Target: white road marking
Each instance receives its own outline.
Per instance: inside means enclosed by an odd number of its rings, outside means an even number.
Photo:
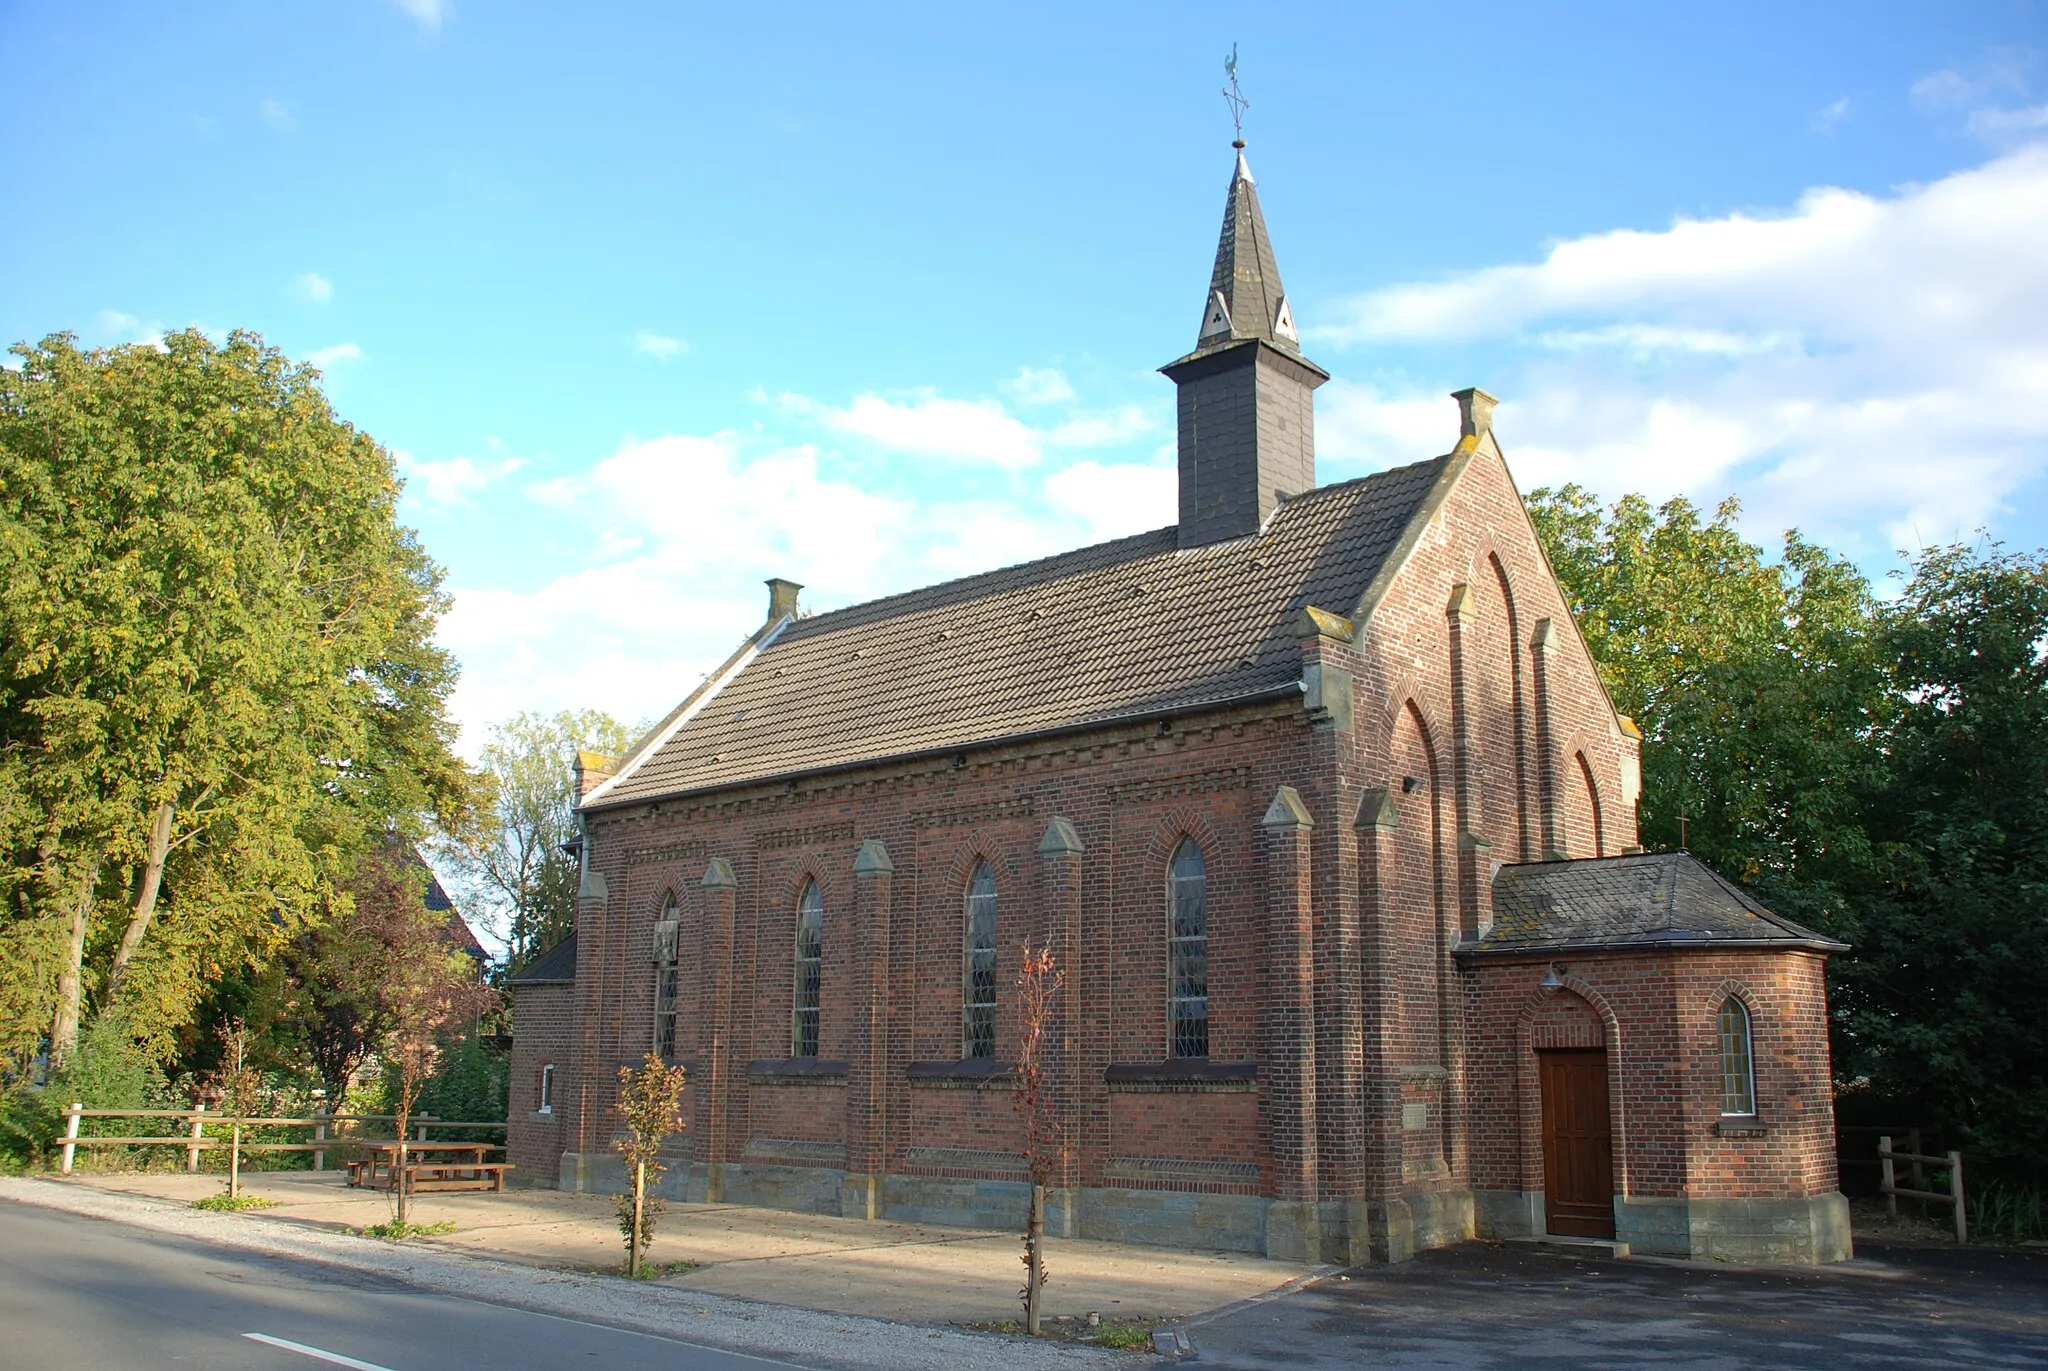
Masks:
[[[244,1338],[301,1354],[314,1359],[360,1371],[391,1371],[381,1365],[322,1350],[307,1345],[259,1333],[250,1332],[242,1334]]]

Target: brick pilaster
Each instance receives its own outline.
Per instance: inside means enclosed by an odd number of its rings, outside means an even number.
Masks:
[[[1078,1235],[1073,1189],[1079,1185],[1078,1161],[1088,1118],[1107,1113],[1108,1103],[1101,1063],[1090,1073],[1084,1060],[1084,1039],[1080,1010],[1082,988],[1081,969],[1082,843],[1070,819],[1053,817],[1037,848],[1037,902],[1043,936],[1064,979],[1056,1010],[1057,1030],[1053,1039],[1055,1108],[1063,1145],[1053,1185],[1067,1194],[1047,1220],[1061,1229],[1060,1236]]]
[[[1264,816],[1266,945],[1268,969],[1264,1023],[1265,1052],[1262,1067],[1276,1199],[1312,1204],[1317,1197],[1315,1024],[1314,1015],[1315,980],[1311,886],[1310,843],[1313,821],[1294,787],[1281,786]]]
[[[1395,975],[1394,924],[1398,902],[1396,851],[1400,822],[1395,796],[1389,789],[1370,789],[1362,795],[1356,817],[1358,880],[1362,933],[1361,1018],[1364,1028],[1364,1083],[1360,1110],[1361,1172],[1366,1196],[1383,1199],[1399,1193],[1402,1181],[1401,1011]]]
[[[893,863],[882,840],[871,837],[863,844],[855,860],[855,928],[860,939],[858,979],[850,1031],[846,1129],[847,1187],[842,1193],[842,1212],[851,1217],[880,1218],[883,1180],[888,1162],[889,1045],[891,1034],[891,930]]]
[[[740,1089],[733,1078],[736,1061],[732,1012],[737,883],[732,867],[724,858],[712,858],[699,885],[705,909],[705,933],[703,991],[698,1003],[706,1019],[699,1073],[702,1104],[698,1114],[704,1142],[698,1153],[706,1165],[706,1202],[722,1202],[724,1189],[723,1166],[736,1155],[730,1128],[734,1092]]]
[[[1540,860],[1562,860],[1566,854],[1559,801],[1552,673],[1554,655],[1558,647],[1559,635],[1552,621],[1546,618],[1537,622],[1531,643],[1536,725],[1536,765],[1541,845]]]

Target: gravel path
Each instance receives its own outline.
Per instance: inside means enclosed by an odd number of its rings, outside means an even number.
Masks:
[[[1013,1369],[1102,1367],[1135,1363],[1129,1354],[751,1302],[644,1282],[547,1270],[420,1245],[388,1244],[276,1221],[197,1211],[153,1200],[42,1180],[0,1177],[1,1199],[271,1256],[320,1263],[404,1282],[414,1288],[667,1336],[699,1344],[819,1367],[901,1368],[905,1371],[949,1371],[966,1363]]]

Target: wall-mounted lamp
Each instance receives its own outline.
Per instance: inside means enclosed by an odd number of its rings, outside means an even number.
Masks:
[[[1423,787],[1425,783],[1421,777],[1413,776],[1404,776],[1402,783],[1402,790],[1404,794],[1412,794]]]
[[[1563,964],[1552,962],[1538,986],[1544,993],[1553,995],[1565,988],[1564,969]]]

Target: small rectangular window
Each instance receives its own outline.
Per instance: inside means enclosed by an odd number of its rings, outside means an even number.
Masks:
[[[552,1087],[555,1070],[554,1064],[544,1064],[540,1075],[538,1113],[552,1113]]]

